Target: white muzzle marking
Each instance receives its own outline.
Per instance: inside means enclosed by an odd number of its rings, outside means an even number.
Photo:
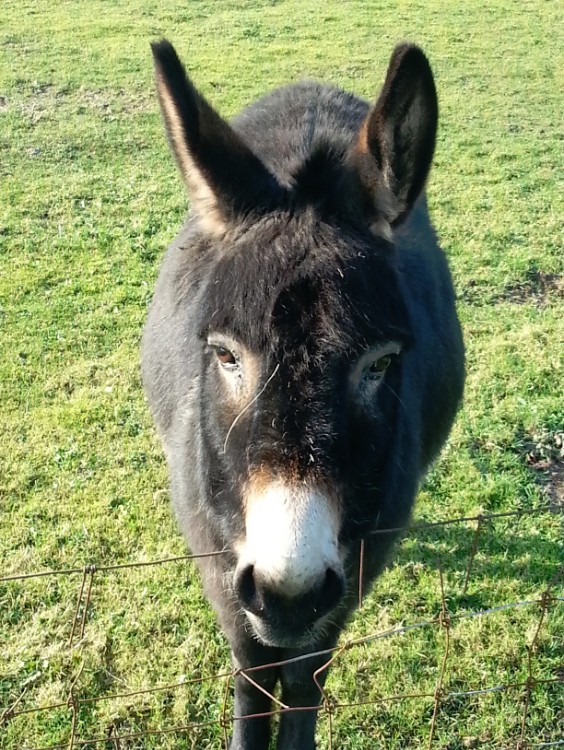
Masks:
[[[282,483],[273,483],[248,497],[246,516],[246,540],[241,550],[240,563],[253,565],[256,574],[264,582],[278,592],[289,597],[300,595],[324,580],[327,569],[332,568],[337,572],[343,571],[338,550],[339,515],[336,504],[325,494],[314,488],[286,485]]]

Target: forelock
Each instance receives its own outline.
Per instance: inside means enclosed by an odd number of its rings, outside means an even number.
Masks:
[[[201,324],[202,330],[226,331],[239,338],[255,352],[281,345],[286,348],[302,346],[309,340],[323,349],[345,351],[366,345],[369,339],[379,336],[379,329],[389,320],[398,322],[404,311],[390,309],[390,285],[395,277],[387,253],[389,249],[377,250],[370,236],[326,223],[313,208],[296,213],[282,214],[256,222],[219,255],[210,271]]]

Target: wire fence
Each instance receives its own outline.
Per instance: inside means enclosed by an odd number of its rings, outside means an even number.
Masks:
[[[429,700],[433,706],[426,748],[432,750],[441,708],[452,700],[510,691],[521,697],[523,706],[519,734],[507,748],[518,750],[564,746],[564,737],[539,742],[527,740],[527,721],[534,691],[541,686],[559,683],[564,685],[564,655],[552,678],[537,677],[535,667],[535,655],[540,636],[550,610],[564,603],[564,591],[559,588],[564,579],[564,561],[538,597],[526,600],[514,601],[475,611],[449,612],[443,570],[439,564],[440,607],[436,616],[430,619],[399,626],[347,641],[334,648],[309,653],[280,661],[245,669],[234,669],[220,673],[134,691],[84,697],[80,695],[80,680],[84,665],[84,661],[70,683],[66,700],[46,705],[23,707],[29,688],[24,688],[11,704],[0,710],[0,729],[18,717],[61,709],[68,709],[68,741],[28,750],[70,750],[88,747],[110,747],[114,750],[121,750],[120,742],[170,735],[185,735],[220,724],[226,749],[232,723],[260,717],[273,717],[292,712],[318,711],[326,719],[328,749],[335,750],[333,722],[336,713],[343,710],[418,699]],[[322,684],[319,677],[352,649],[424,628],[436,628],[441,634],[443,649],[433,691],[394,694],[356,702],[338,702]],[[526,644],[526,680],[518,682],[510,682],[459,691],[449,691],[444,688],[451,652],[451,632],[454,623],[474,618],[482,618],[517,608],[530,608],[537,611],[537,620],[533,635]],[[224,683],[222,707],[219,719],[189,723],[168,728],[122,733],[112,726],[104,736],[82,737],[78,736],[78,720],[80,707],[106,701],[131,698],[179,690],[219,680]],[[0,584],[55,576],[80,576],[74,613],[68,639],[69,649],[84,645],[89,613],[89,607],[96,577],[104,573],[129,569],[163,565],[225,554],[219,551],[203,555],[185,555],[154,560],[110,565],[89,564],[82,567],[1,576]],[[319,688],[321,699],[319,708],[308,706],[289,706],[260,686],[253,676],[259,671],[320,657],[325,660],[322,666],[313,672],[313,678]],[[467,591],[479,545],[486,524],[502,519],[517,519],[533,514],[550,513],[545,509],[532,509],[454,518],[430,523],[418,523],[405,528],[378,530],[377,534],[404,532],[414,533],[457,524],[476,524],[464,575],[462,590]],[[235,677],[243,678],[267,695],[275,707],[268,713],[230,717],[227,706]],[[358,564],[363,566],[363,543]],[[364,594],[359,586],[359,606]]]

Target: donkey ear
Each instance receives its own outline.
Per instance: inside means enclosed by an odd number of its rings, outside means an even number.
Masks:
[[[438,104],[432,72],[426,56],[416,45],[403,44],[396,47],[392,55],[382,91],[374,107],[362,125],[353,149],[353,156],[364,188],[368,190],[372,204],[375,232],[390,236],[390,227],[398,224],[405,218],[424,186],[431,164],[434,151],[438,118]]]
[[[203,230],[221,236],[237,217],[266,205],[280,189],[274,177],[244,142],[207,102],[190,81],[172,45],[167,40],[151,44],[154,60],[157,91],[172,150],[188,189],[193,208],[200,220]]]

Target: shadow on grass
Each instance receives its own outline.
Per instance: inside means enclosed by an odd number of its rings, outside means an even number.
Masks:
[[[449,581],[448,597],[450,602],[458,608],[478,609],[492,605],[492,599],[483,599],[480,593],[481,586],[487,587],[491,597],[491,580],[504,582],[503,588],[509,592],[534,590],[534,596],[539,596],[549,585],[563,564],[563,549],[554,526],[560,516],[539,510],[539,515],[526,516],[519,519],[513,518],[482,522],[476,543],[476,524],[467,524],[429,529],[415,529],[407,534],[396,553],[394,563],[400,566],[408,566],[412,569],[419,565],[438,571],[439,566]],[[554,537],[550,538],[547,530],[551,518]],[[472,557],[466,592],[463,588]],[[542,525],[538,523],[539,516],[547,520]],[[564,583],[561,578],[559,585],[560,592]],[[476,555],[472,555],[476,544]]]

